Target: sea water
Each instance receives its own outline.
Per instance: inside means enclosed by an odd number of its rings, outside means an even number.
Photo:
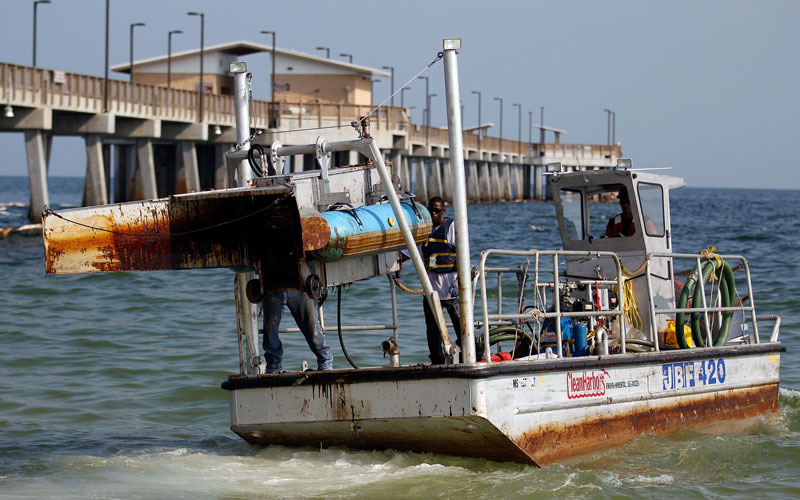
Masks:
[[[169,272],[44,276],[42,235],[13,233],[0,243],[0,498],[113,498],[136,499],[185,498],[482,498],[529,497],[576,498],[800,498],[800,391],[800,263],[800,191],[690,188],[671,193],[674,251],[695,253],[715,245],[719,253],[745,255],[750,263],[758,313],[782,315],[781,340],[789,351],[782,355],[779,421],[760,425],[743,434],[714,436],[683,430],[666,437],[643,435],[622,448],[601,452],[576,463],[542,468],[424,453],[251,446],[229,431],[228,393],[219,387],[228,374],[238,372],[232,272],[226,269]],[[560,245],[551,203],[499,203],[469,206],[472,261],[477,265],[479,252],[484,248],[551,249]],[[379,278],[342,289],[342,324],[391,323],[387,279]],[[402,362],[413,363],[427,360],[421,297],[398,292]],[[27,178],[0,176],[0,228],[26,224],[28,195]],[[352,360],[362,366],[386,365],[379,346],[390,332],[343,332],[343,340]],[[82,178],[50,178],[50,203],[55,210],[80,205]],[[285,368],[299,367],[302,360],[313,359],[300,334],[284,334]],[[336,331],[328,328],[337,367],[347,367]],[[325,323],[336,325],[336,294],[325,303]],[[402,277],[413,287],[413,270],[406,268]],[[294,326],[288,314],[284,326]]]

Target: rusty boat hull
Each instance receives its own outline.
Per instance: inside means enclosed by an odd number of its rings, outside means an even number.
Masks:
[[[453,366],[414,365],[405,367],[287,373],[262,376],[231,376],[222,386],[230,391],[232,430],[250,443],[301,446],[343,446],[362,449],[391,449],[439,453],[542,465],[573,460],[598,451],[624,445],[642,433],[666,435],[681,429],[733,432],[764,419],[775,419],[778,410],[780,353],[786,349],[777,342],[685,351],[673,351]]]

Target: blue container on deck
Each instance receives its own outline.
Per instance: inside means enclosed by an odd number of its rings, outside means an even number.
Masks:
[[[588,354],[588,326],[584,323],[576,323],[573,328],[574,350],[574,356],[584,356]]]
[[[405,244],[392,205],[384,204],[363,206],[358,208],[328,211],[321,214],[330,227],[330,241],[321,249],[316,251],[315,255],[325,262],[334,262],[350,256],[375,254],[404,248]],[[415,202],[417,212],[412,207],[411,202],[401,202],[402,213],[410,228],[412,235],[417,243],[424,241],[431,232],[432,226],[430,214],[425,206]]]
[[[543,329],[541,347],[543,352],[549,346],[553,352],[557,352],[557,335],[554,322],[550,318],[544,324]],[[560,323],[561,323],[562,341],[562,356],[566,356],[569,346],[567,342],[573,339],[573,322],[571,318],[567,317],[562,317]]]

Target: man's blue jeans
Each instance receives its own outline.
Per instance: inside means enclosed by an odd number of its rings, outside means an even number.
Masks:
[[[282,360],[283,352],[282,345],[278,332],[284,305],[288,306],[291,313],[304,336],[312,352],[317,357],[317,370],[332,370],[333,358],[330,346],[327,345],[324,331],[321,326],[318,309],[314,300],[301,290],[290,290],[275,292],[266,292],[262,303],[264,320],[263,337],[263,344],[268,374],[282,370]]]

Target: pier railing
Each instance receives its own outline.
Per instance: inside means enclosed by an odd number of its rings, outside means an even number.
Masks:
[[[235,109],[233,95],[203,94],[203,117],[199,116],[198,92],[134,83],[110,79],[108,83],[108,109],[104,109],[105,78],[0,62],[0,104],[27,107],[49,107],[57,110],[90,113],[111,113],[122,116],[146,119],[160,119],[184,122],[204,121],[214,125],[235,126]],[[250,103],[253,126],[257,128],[269,128],[270,110],[276,118],[278,128],[302,128],[346,126],[371,112],[372,106],[349,104],[334,104],[314,102],[276,102],[273,106],[270,102],[254,100]],[[406,108],[385,106],[372,113],[371,124],[374,129],[407,129],[411,121]]]
[[[29,108],[49,108],[54,110],[81,113],[110,113],[118,116],[140,119],[156,119],[188,123],[202,122],[228,127],[235,127],[235,109],[233,95],[203,94],[203,117],[199,116],[200,109],[197,92],[134,83],[113,79],[108,79],[108,98],[104,99],[105,81],[103,77],[85,75],[56,70],[4,63],[0,63],[0,106],[7,105]],[[250,114],[252,127],[263,129],[290,130],[329,127],[346,127],[373,111],[373,106],[311,102],[271,102],[252,100]],[[471,133],[464,133],[463,146],[468,151],[501,153],[510,157],[512,162],[543,163],[578,157],[582,163],[619,157],[622,153],[620,145],[553,144],[532,144]],[[440,154],[445,152],[449,144],[448,129],[412,124],[408,108],[384,106],[370,114],[371,129],[375,131],[394,131],[407,137],[411,143],[441,148]],[[495,158],[491,161],[509,161],[508,158]]]

